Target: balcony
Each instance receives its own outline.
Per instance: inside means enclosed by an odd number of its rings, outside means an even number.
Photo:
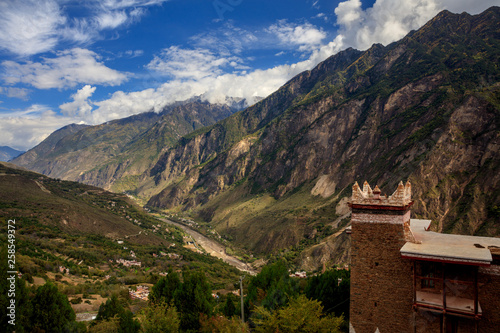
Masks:
[[[477,267],[422,262],[414,261],[414,307],[428,310],[434,312],[470,318],[474,318],[479,319],[482,315],[482,310],[478,300],[477,273]]]

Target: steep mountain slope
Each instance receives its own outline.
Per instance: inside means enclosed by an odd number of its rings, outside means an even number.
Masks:
[[[7,146],[0,146],[0,161],[2,161],[6,162],[24,153],[23,151],[20,151]]]
[[[11,162],[52,177],[79,181],[89,184],[106,188],[110,188],[115,181],[125,175],[131,175],[140,174],[154,163],[161,152],[177,141],[180,137],[200,128],[214,123],[232,114],[235,110],[226,105],[212,105],[208,103],[195,100],[183,104],[179,104],[167,107],[160,113],[149,112],[95,126],[69,125],[51,135],[36,147]]]
[[[293,246],[300,248],[329,234],[339,223],[332,222],[345,213],[345,197],[350,195],[350,186],[355,180],[376,183],[388,192],[392,192],[398,181],[409,178],[413,184],[415,203],[413,216],[425,216],[434,220],[436,229],[448,232],[499,235],[500,177],[499,173],[500,77],[500,8],[494,7],[479,15],[441,13],[419,30],[386,47],[376,45],[364,52],[347,50],[328,59],[311,71],[300,74],[275,93],[259,103],[213,126],[193,133],[165,152],[148,175],[164,190],[150,199],[149,206],[173,210],[189,210],[210,223],[223,235],[252,250],[266,252]],[[138,193],[153,185],[145,176]]]
[[[55,149],[58,142],[63,138],[79,131],[89,126],[87,125],[70,124],[70,125],[65,126],[49,135],[49,136],[34,148],[29,150],[23,154],[14,159],[13,162],[14,163],[21,166],[25,166],[34,170],[37,162],[41,164],[44,157]]]
[[[113,239],[123,239],[130,237],[131,242],[142,244],[170,244],[169,242],[155,236],[146,237],[141,231],[153,230],[154,220],[131,204],[126,196],[105,191],[99,188],[73,182],[57,180],[35,173],[28,171],[9,163],[0,162],[0,211],[2,218],[17,219],[19,223],[18,228],[26,228],[30,225],[40,224],[46,226],[57,234],[57,230],[75,235],[80,234],[91,234],[103,236]]]

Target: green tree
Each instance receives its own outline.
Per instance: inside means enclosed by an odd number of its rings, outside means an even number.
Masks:
[[[144,309],[140,315],[139,318],[142,324],[142,332],[147,333],[175,333],[179,332],[180,323],[179,314],[174,306],[169,306],[167,303],[162,302],[158,303],[153,303],[149,306]]]
[[[183,275],[184,282],[177,289],[174,294],[174,303],[180,314],[181,322],[181,329],[186,330],[198,330],[200,327],[199,319],[201,314],[211,315],[212,309],[212,303],[211,288],[204,273],[200,272],[193,272],[185,271]]]
[[[105,303],[101,304],[99,308],[98,313],[95,320],[97,321],[108,320],[116,316],[121,316],[125,311],[125,310],[123,306],[120,302],[118,298],[114,293]]]
[[[322,274],[309,278],[305,290],[306,297],[321,301],[324,307],[324,313],[327,314],[332,313],[336,316],[344,316],[344,317],[348,323],[349,315],[350,283],[350,272],[347,270],[329,270]]]
[[[153,287],[150,294],[149,293],[149,298],[152,303],[160,302],[164,302],[168,304],[173,300],[174,294],[181,284],[179,276],[176,272],[169,270],[167,276],[161,278]]]
[[[39,287],[36,291],[31,303],[34,310],[31,316],[31,323],[34,331],[38,330],[42,330],[46,332],[64,332],[70,327],[72,327],[76,317],[74,312],[66,296],[60,292],[54,284],[49,282],[44,285]]]
[[[299,286],[297,281],[291,278],[290,278],[287,267],[283,261],[279,261],[273,264],[265,266],[260,273],[251,279],[248,289],[246,300],[247,307],[251,309],[251,305],[261,305],[270,310],[279,308],[287,304],[290,297],[297,295],[299,291]]]
[[[136,319],[133,318],[133,314],[130,310],[126,310],[120,315],[119,316],[119,332],[122,333],[138,333],[141,327],[140,322]]]
[[[222,311],[224,315],[228,318],[229,318],[233,317],[236,313],[236,308],[234,304],[233,298],[233,294],[228,294],[225,302],[222,308]]]
[[[138,332],[140,328],[140,324],[138,320],[134,319],[132,312],[124,307],[116,295],[117,294],[113,294],[105,303],[101,304],[99,308],[98,313],[92,327],[96,326],[103,327],[114,327],[112,324],[108,325],[100,325],[100,322],[107,321],[111,321],[116,322],[118,332],[123,333],[133,333]]]
[[[331,332],[336,333],[340,332],[340,327],[343,321],[343,317],[323,316],[323,307],[319,301],[309,299],[303,294],[290,299],[288,306],[272,312],[262,306],[257,307],[255,311],[254,321],[257,325],[256,332],[285,332],[290,333],[301,332],[305,333],[326,332]]]

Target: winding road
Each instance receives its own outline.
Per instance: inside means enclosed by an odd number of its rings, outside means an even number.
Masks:
[[[221,259],[225,262],[235,267],[241,271],[245,271],[251,275],[256,275],[257,273],[251,266],[232,256],[225,254],[225,247],[217,242],[190,228],[184,225],[164,218],[160,218],[160,220],[172,225],[176,226],[180,228],[192,237],[196,243],[200,246],[208,253],[213,256]]]

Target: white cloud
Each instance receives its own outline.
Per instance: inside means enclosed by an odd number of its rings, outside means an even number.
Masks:
[[[5,145],[21,150],[28,150],[42,141],[51,133],[60,128],[70,123],[74,122],[71,118],[57,116],[55,112],[51,111],[48,107],[41,105],[33,105],[28,109],[8,114],[2,114],[0,124],[0,142]]]
[[[316,47],[321,44],[322,40],[326,37],[326,33],[309,23],[307,23],[300,25],[288,23],[286,20],[280,20],[278,23],[271,26],[267,30],[268,32],[277,36],[281,43],[285,45],[298,46],[300,51],[309,50],[313,47]]]
[[[253,49],[256,47],[262,47],[267,41],[262,35],[257,36],[255,32],[252,32],[233,25],[232,22],[225,22],[220,28],[198,34],[190,38],[190,42],[192,42],[196,48],[207,49],[212,50],[218,54],[225,56],[232,55],[237,55],[241,53],[245,50]]]
[[[57,29],[67,22],[66,18],[62,14],[56,1],[48,0],[33,0],[25,1],[9,0],[0,2],[0,49],[5,49],[20,55],[29,55],[47,51],[53,49],[58,42],[58,36]]]
[[[85,86],[72,95],[73,102],[71,102],[60,105],[60,109],[64,115],[73,117],[76,116],[83,118],[87,118],[90,114],[92,110],[92,107],[89,101],[89,99],[95,91],[97,87],[92,87],[89,85],[85,85]]]
[[[337,15],[337,23],[343,26],[347,29],[350,29],[354,23],[358,23],[362,16],[361,1],[359,0],[350,0],[343,2],[339,3],[335,10],[335,14]]]
[[[402,38],[411,30],[419,28],[435,15],[442,8],[433,0],[377,0],[372,7],[365,10],[361,9],[361,2],[358,0],[349,0],[339,4],[335,11],[337,18],[337,24],[341,26],[340,33],[342,34],[345,47],[351,46],[363,50],[368,48],[375,43],[381,43],[385,45]]]
[[[328,17],[325,13],[319,13],[312,18],[321,19],[322,19],[326,22],[327,22],[329,18]]]
[[[265,70],[255,70],[250,72],[228,73],[217,75],[213,72],[207,71],[208,75],[203,76],[195,75],[188,76],[183,74],[177,78],[163,84],[156,89],[150,89],[129,93],[119,91],[114,93],[111,98],[100,102],[93,102],[98,107],[92,113],[89,123],[98,123],[139,113],[153,110],[158,112],[166,105],[179,101],[183,101],[198,95],[212,103],[225,103],[228,97],[247,99],[247,103],[252,104],[260,98],[267,96],[276,90],[294,76],[313,67],[318,59],[323,57],[333,50],[334,45],[328,45],[314,53],[312,58],[295,64],[278,66]]]
[[[143,50],[127,50],[126,52],[125,50],[125,55],[131,58],[133,58],[141,56],[145,53],[144,52]]]
[[[113,29],[118,27],[123,24],[127,21],[128,17],[127,13],[123,11],[118,11],[116,12],[106,12],[99,15],[96,19],[98,23],[100,29]]]
[[[0,48],[21,56],[27,56],[54,50],[59,43],[64,40],[79,43],[90,43],[100,38],[100,34],[103,30],[112,29],[131,24],[140,20],[145,13],[145,8],[156,5],[160,5],[169,0],[156,0],[146,1],[142,0],[104,1],[89,1],[82,4],[88,9],[82,12],[84,16],[70,19],[65,10],[65,5],[70,1],[54,0],[2,0],[0,4]]]
[[[127,8],[145,7],[155,5],[160,5],[169,0],[106,0],[102,1],[95,1],[101,4],[105,8],[109,10],[118,10],[122,9]]]
[[[221,67],[232,65],[237,66],[237,57],[226,58],[217,56],[209,50],[205,49],[183,49],[176,46],[173,46],[164,50],[160,56],[155,56],[153,60],[147,65],[148,69],[167,75],[175,79],[193,79],[198,80],[209,76],[211,77],[216,76],[222,73]]]
[[[123,118],[132,115],[153,110],[160,111],[165,104],[160,93],[154,89],[147,89],[145,90],[128,93],[120,91],[115,92],[109,99],[94,103],[98,108],[94,110],[86,122],[90,124],[99,124],[114,119]]]
[[[19,83],[29,84],[39,89],[60,88],[74,87],[78,84],[87,84],[118,85],[127,80],[127,75],[107,67],[102,63],[98,62],[99,56],[92,51],[86,49],[74,48],[74,49],[57,52],[55,58],[43,58],[43,62],[37,63],[29,61],[23,64],[12,61],[5,61],[1,63],[4,68],[3,80],[7,83],[11,85]]]
[[[13,98],[17,98],[23,100],[28,100],[28,96],[30,92],[30,90],[25,88],[7,87],[0,87],[0,94],[6,95],[8,97]]]

